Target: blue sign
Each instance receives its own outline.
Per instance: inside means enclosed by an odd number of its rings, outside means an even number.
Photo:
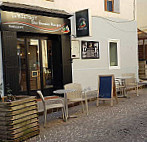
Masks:
[[[99,98],[111,98],[113,82],[113,76],[99,76]]]

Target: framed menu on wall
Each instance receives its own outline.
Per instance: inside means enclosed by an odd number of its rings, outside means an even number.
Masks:
[[[82,59],[99,59],[99,42],[93,41],[81,41],[81,55]]]

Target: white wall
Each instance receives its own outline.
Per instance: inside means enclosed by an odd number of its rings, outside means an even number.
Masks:
[[[48,8],[57,9],[61,9],[65,10],[70,13],[74,13],[76,11],[89,8],[90,10],[91,8],[92,14],[93,16],[97,16],[112,17],[126,19],[132,20],[134,18],[133,15],[134,6],[133,5],[134,0],[120,0],[120,14],[109,12],[104,11],[104,0],[54,0],[54,2],[52,2],[44,0],[18,0],[20,1],[14,0],[2,0],[0,1],[8,2],[12,2],[25,4],[44,7]]]
[[[84,87],[89,87],[89,86],[94,89],[97,89],[97,83],[98,75],[105,74],[114,74],[116,78],[117,77],[121,76],[122,73],[135,73],[137,77],[138,71],[138,62],[137,53],[138,55],[137,46],[137,35],[136,22],[118,23],[111,22],[102,18],[98,17],[93,17],[92,20],[92,37],[76,38],[75,39],[75,40],[80,40],[78,41],[85,40],[99,41],[100,47],[100,59],[73,59],[73,82],[77,82],[81,83]],[[120,67],[119,69],[111,69],[109,68],[108,47],[108,41],[111,39],[115,39],[120,40],[120,47],[119,51]]]

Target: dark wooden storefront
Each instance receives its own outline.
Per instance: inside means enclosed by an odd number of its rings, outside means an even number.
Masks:
[[[147,79],[147,33],[144,32],[138,29],[138,53],[139,67],[139,75],[140,79]]]
[[[8,3],[3,3],[1,6],[1,16],[5,15],[5,11],[8,15],[16,14],[24,14],[25,17],[21,17],[23,21],[20,20],[18,16],[16,20],[20,22],[15,25],[12,20],[4,21],[2,17],[2,23],[1,27],[2,35],[2,40],[3,62],[3,70],[5,89],[5,94],[7,91],[7,84],[15,95],[20,94],[25,94],[34,95],[36,94],[36,90],[41,89],[45,95],[52,95],[52,91],[56,89],[63,88],[64,84],[72,82],[71,54],[71,50],[70,44],[71,46],[70,32],[64,31],[64,33],[60,33],[56,31],[52,32],[45,31],[51,28],[46,26],[42,27],[42,31],[37,30],[33,27],[34,29],[23,27],[24,22],[30,24],[28,21],[24,21],[26,16],[28,19],[34,17],[43,20],[45,19],[55,21],[55,23],[58,23],[58,18],[60,22],[64,21],[67,23],[68,30],[70,31],[70,22],[68,19],[71,15],[65,12],[49,10],[50,9],[44,9],[39,7],[35,7],[24,5]],[[51,75],[52,73],[52,80],[51,87],[44,87],[44,71],[43,58],[42,44],[44,40],[48,44],[52,43],[51,44],[51,48],[52,60],[50,64],[52,70]],[[22,48],[25,49],[23,53],[26,55],[24,55],[25,61],[24,59],[25,69],[24,67],[25,74],[23,83],[26,83],[25,86],[21,87],[20,82],[20,63],[18,58],[18,40],[22,42],[23,40],[23,45]],[[39,61],[39,65],[38,70],[40,71],[30,71],[30,63],[29,59],[32,58],[28,55],[30,54],[30,49],[33,49],[32,53],[36,56],[37,52],[39,54],[37,62]],[[35,75],[40,77],[37,81],[39,84],[35,89],[33,84],[33,79],[35,79]],[[11,23],[8,26],[7,23]],[[32,64],[35,66],[37,64]],[[3,10],[4,14],[2,14]],[[5,21],[5,25],[3,24]],[[61,25],[57,25],[57,27],[59,26]],[[33,78],[30,77],[33,76]],[[23,15],[18,15],[21,16]],[[22,63],[22,58],[21,61]]]

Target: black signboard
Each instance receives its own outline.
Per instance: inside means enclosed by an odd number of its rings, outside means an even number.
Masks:
[[[76,36],[78,37],[89,36],[89,13],[88,9],[84,9],[86,10],[79,11],[75,13],[76,17]]]
[[[82,59],[99,59],[99,42],[93,41],[82,41],[81,44],[81,53],[82,51],[81,55]]]
[[[34,15],[21,13],[13,12],[1,11],[1,30],[17,31],[30,32],[48,33],[59,34],[70,34],[70,21],[69,19],[57,18],[50,17],[44,16]]]

